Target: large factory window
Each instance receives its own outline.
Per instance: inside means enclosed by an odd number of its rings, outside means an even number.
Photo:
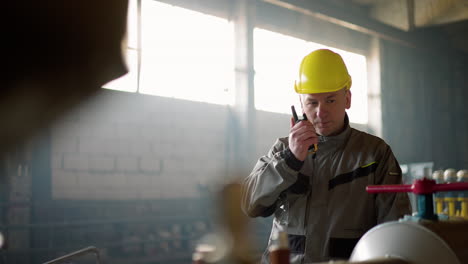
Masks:
[[[173,6],[152,0],[143,0],[141,10],[141,53],[138,92],[142,93],[217,104],[233,104],[234,98],[233,94],[234,78],[234,26],[228,20]]]
[[[366,124],[368,120],[367,109],[367,76],[366,57],[362,55],[337,49],[319,44],[261,29],[255,27],[254,34],[255,92],[255,105],[256,109],[272,112],[290,114],[290,105],[296,105],[296,109],[300,109],[298,97],[294,92],[294,81],[298,71],[298,67],[303,57],[313,50],[321,48],[327,48],[338,53],[343,57],[353,81],[352,88],[352,106],[348,111],[351,122],[356,123]]]
[[[220,104],[233,104],[234,63],[233,46],[234,26],[228,20],[164,4],[151,0],[144,0],[142,8],[142,58],[140,86],[140,92],[144,93],[190,100]]]

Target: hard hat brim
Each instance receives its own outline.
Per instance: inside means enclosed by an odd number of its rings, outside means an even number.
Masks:
[[[301,94],[309,94],[320,93],[335,92],[339,90],[344,89],[348,90],[351,88],[352,82],[351,76],[347,75],[349,76],[349,78],[346,82],[341,85],[337,85],[336,88],[326,88],[326,89],[319,87],[310,87],[303,89],[299,88],[296,82],[296,80],[294,86],[296,93]]]

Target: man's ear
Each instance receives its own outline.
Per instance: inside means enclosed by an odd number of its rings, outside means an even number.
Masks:
[[[301,108],[302,113],[305,113],[304,110],[302,99],[302,98],[301,94],[298,94]]]
[[[345,104],[346,109],[349,109],[351,106],[351,96],[352,98],[351,92],[350,90],[346,90],[345,93],[346,106]]]

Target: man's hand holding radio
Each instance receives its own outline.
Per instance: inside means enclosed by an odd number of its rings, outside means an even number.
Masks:
[[[293,117],[291,117],[291,127],[289,135],[289,147],[291,151],[298,160],[303,161],[305,160],[309,152],[309,147],[315,145],[313,144],[318,144],[318,137],[315,131],[315,129],[311,122],[304,120],[296,123]]]

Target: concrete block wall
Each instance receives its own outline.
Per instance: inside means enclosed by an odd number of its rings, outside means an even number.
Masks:
[[[103,90],[98,96],[87,102],[57,122],[51,130],[51,165],[52,199],[90,200],[117,200],[191,198],[200,196],[197,185],[209,185],[224,177],[226,165],[229,155],[227,139],[232,132],[228,127],[229,109],[225,106],[107,90]]]
[[[261,111],[257,111],[256,116],[256,143],[255,149],[256,153],[255,157],[259,158],[261,156],[266,155],[275,142],[277,138],[286,136],[289,134],[290,122],[290,115],[284,114],[278,114],[269,112]]]

